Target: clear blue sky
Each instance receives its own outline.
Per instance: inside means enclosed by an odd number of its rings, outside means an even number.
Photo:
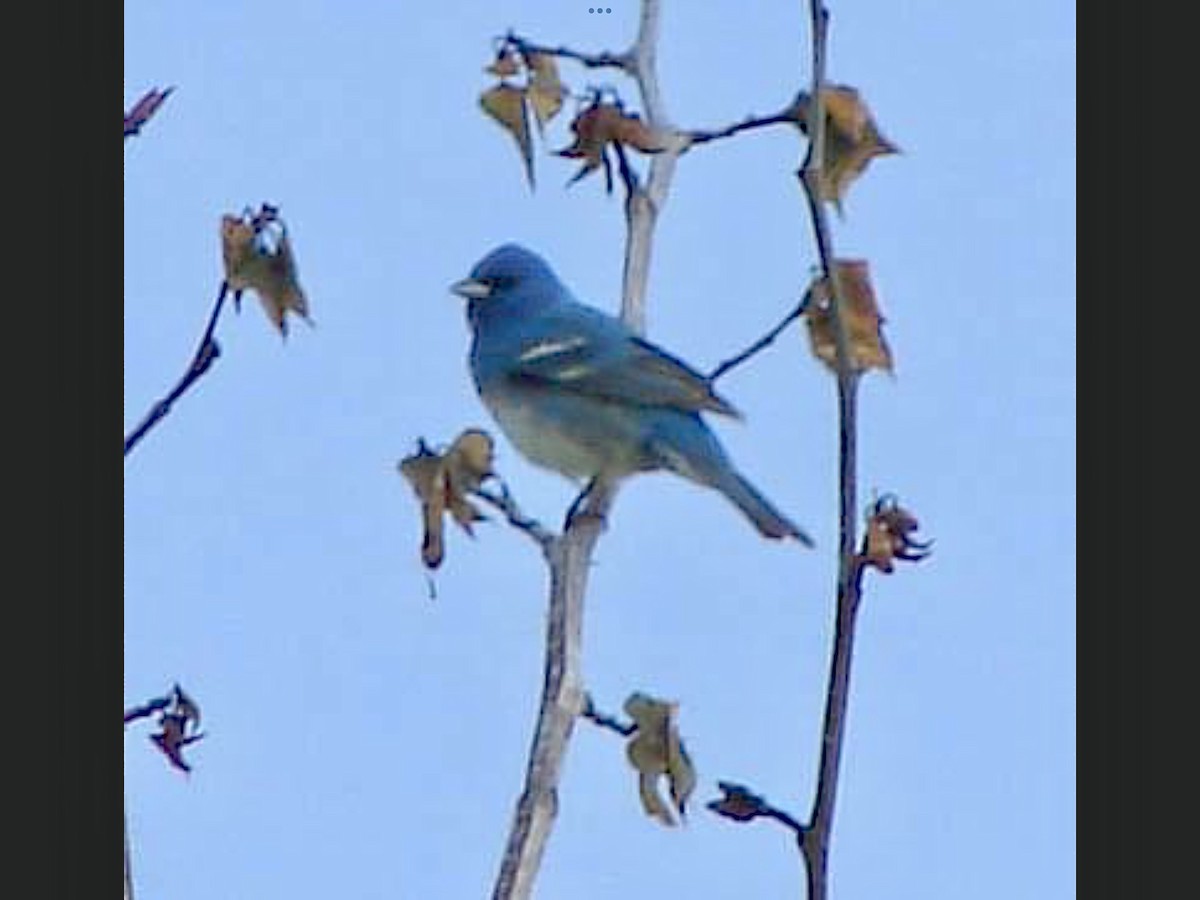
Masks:
[[[138,729],[126,735],[125,772],[137,882],[142,898],[479,898],[489,892],[523,774],[541,676],[545,590],[543,564],[529,541],[500,525],[482,527],[475,542],[453,532],[432,602],[420,563],[418,509],[393,466],[421,437],[445,441],[466,425],[492,426],[468,379],[462,303],[445,289],[496,243],[515,239],[545,254],[582,299],[615,310],[620,287],[624,216],[596,178],[564,190],[573,162],[539,156],[539,192],[529,193],[511,141],[476,108],[493,37],[511,26],[536,39],[591,50],[623,50],[636,30],[637,2],[611,0],[612,15],[588,15],[585,0],[125,4],[125,106],[150,86],[178,86],[156,119],[125,147],[125,429],[182,373],[220,283],[219,216],[265,200],[279,204],[289,224],[315,322],[282,343],[253,300],[220,324],[221,360],[125,463],[125,703],[142,702],[178,680],[202,702],[209,737],[192,751],[192,777],[169,770]],[[880,160],[852,190],[835,238],[841,255],[869,257],[897,364],[897,378],[869,377],[862,394],[862,487],[899,492],[938,543],[930,563],[867,581],[832,862],[836,900],[1069,898],[1075,895],[1075,71],[1073,3],[1053,2],[1026,16],[1005,3],[834,3],[830,76],[858,86],[904,155]],[[582,723],[568,758],[561,812],[539,883],[539,898],[797,898],[800,864],[786,834],[762,822],[740,827],[704,812],[718,779],[742,780],[802,817],[811,803],[830,638],[836,531],[836,412],[832,382],[795,331],[722,383],[747,422],[715,425],[741,468],[819,540],[818,552],[763,542],[720,497],[664,475],[643,477],[624,489],[596,559],[586,620],[585,677],[599,705],[615,711],[633,689],[681,700],[682,731],[701,775],[690,826],[667,831],[641,815],[620,740]],[[659,229],[649,290],[649,336],[706,369],[758,336],[792,306],[816,259],[795,171],[804,144],[781,128],[701,148],[683,159]],[[665,0],[660,66],[670,115],[682,127],[716,127],[782,106],[810,77],[806,4]],[[498,465],[530,512],[555,525],[573,494],[567,482],[527,465],[501,440]],[[636,105],[631,84],[563,64],[573,87],[609,81]],[[550,146],[567,145],[567,115],[552,125]]]

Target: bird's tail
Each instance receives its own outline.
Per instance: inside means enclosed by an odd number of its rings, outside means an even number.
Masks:
[[[763,536],[771,539],[794,538],[809,548],[815,546],[812,538],[778,510],[747,480],[735,471],[729,470],[714,482],[710,482],[711,486],[720,491],[749,519]]]

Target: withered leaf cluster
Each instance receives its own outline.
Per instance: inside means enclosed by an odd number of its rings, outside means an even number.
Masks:
[[[762,797],[743,786],[732,782],[720,781],[717,786],[723,793],[722,797],[707,804],[708,809],[724,817],[741,822],[750,821],[762,815],[767,815],[770,807]]]
[[[295,259],[285,224],[278,214],[278,208],[264,203],[258,212],[246,211],[240,216],[229,214],[222,216],[220,229],[225,281],[234,294],[235,304],[240,309],[240,295],[247,289],[253,290],[258,297],[266,314],[285,339],[287,335],[286,314],[290,311],[311,324],[307,299],[299,283]]]
[[[625,701],[624,710],[634,722],[635,729],[626,747],[627,758],[638,774],[638,788],[640,800],[646,814],[666,826],[676,826],[685,818],[687,803],[696,786],[696,772],[680,738],[677,722],[679,703],[659,700],[637,691]],[[673,805],[669,807],[659,792],[659,781],[665,776]],[[673,814],[672,807],[678,812],[679,820]]]
[[[568,91],[561,81],[554,57],[546,53],[523,52],[514,45],[505,43],[485,71],[500,78],[500,82],[481,94],[479,101],[483,110],[509,133],[517,143],[531,188],[535,186],[532,137],[530,125],[530,112],[537,123],[539,131],[560,112]],[[519,78],[517,84],[508,79]]]
[[[174,767],[184,772],[191,772],[191,766],[183,757],[182,752],[185,747],[201,739],[203,735],[198,732],[200,721],[200,709],[193,699],[183,691],[180,686],[175,685],[167,703],[158,713],[158,732],[150,736],[150,740],[156,745]]]
[[[573,184],[602,167],[605,174],[606,191],[612,193],[612,164],[608,154],[610,148],[628,147],[646,154],[658,153],[664,149],[661,136],[635,113],[626,113],[618,102],[604,101],[598,95],[592,103],[579,114],[571,124],[574,140],[572,145],[558,152],[558,156],[583,160],[583,165],[567,184]]]
[[[851,371],[860,373],[873,368],[892,373],[894,368],[892,356],[882,331],[883,319],[872,286],[867,260],[834,260],[834,269],[841,291],[842,302],[841,315],[847,336]],[[832,311],[832,296],[825,278],[817,277],[809,287],[805,312],[812,353],[836,374],[837,368],[837,343]]]
[[[894,572],[894,561],[919,562],[931,555],[933,541],[923,542],[916,540],[914,535],[919,527],[918,521],[912,513],[900,506],[894,495],[887,495],[875,502],[869,515],[864,540],[864,548],[859,558],[862,565],[875,568],[886,574]]]
[[[469,494],[480,487],[484,479],[493,474],[494,442],[491,436],[481,429],[471,428],[462,432],[444,453],[433,452],[422,440],[416,453],[400,461],[397,468],[409,483],[421,505],[424,528],[422,547],[422,559],[427,568],[436,569],[443,561],[445,553],[444,518],[447,513],[469,535],[473,535],[473,524],[487,518],[469,499]]]
[[[882,135],[871,112],[856,89],[843,85],[828,85],[821,91],[826,121],[824,132],[823,165],[819,187],[820,200],[834,204],[840,216],[844,213],[842,204],[850,185],[864,172],[868,164],[876,157],[899,153],[901,149]],[[804,133],[808,134],[808,120],[811,95],[801,91],[788,111]]]

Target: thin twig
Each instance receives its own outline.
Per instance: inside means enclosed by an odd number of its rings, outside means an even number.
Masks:
[[[493,894],[493,900],[524,900],[530,896],[557,811],[559,780],[574,724],[584,708],[582,665],[582,623],[586,591],[593,553],[618,490],[616,484],[602,483],[593,486],[581,514],[572,516],[562,536],[549,547],[550,591],[544,681],[536,728],[530,751],[524,787],[519,799]],[[645,333],[645,295],[655,219],[667,196],[676,159],[687,139],[677,134],[665,150],[653,157],[647,185],[633,190],[626,204],[627,234],[623,282],[622,319],[637,333]],[[660,95],[655,59],[661,0],[643,0],[639,28],[632,50],[620,57],[604,57],[605,64],[619,64],[637,80],[648,124],[666,134],[671,131]],[[583,55],[562,54],[578,59]]]
[[[796,124],[796,119],[789,109],[772,115],[761,117],[750,116],[739,122],[721,129],[709,130],[695,130],[687,132],[688,142],[688,148],[735,135],[744,131],[767,127],[778,124]]]
[[[154,405],[140,424],[124,440],[124,456],[128,456],[131,451],[150,430],[164,417],[169,413],[174,403],[207,371],[220,354],[220,348],[214,337],[214,333],[228,290],[228,284],[223,280],[206,327],[193,358],[181,379],[169,393]]]
[[[808,900],[826,900],[828,892],[828,856],[844,739],[856,621],[861,593],[861,569],[856,556],[857,387],[858,375],[852,371],[848,337],[843,312],[844,304],[828,220],[820,190],[824,161],[826,118],[823,93],[829,13],[822,0],[809,0],[812,32],[812,100],[808,112],[809,151],[799,175],[805,191],[823,273],[831,293],[831,315],[836,344],[839,425],[839,528],[837,598],[834,645],[825,705],[817,791],[813,809],[800,844],[807,874]]]
[[[557,537],[535,519],[525,514],[518,505],[504,482],[498,480],[501,492],[497,493],[481,487],[472,491],[473,495],[486,502],[503,514],[510,525],[527,534],[537,543],[544,553],[548,553]]]
[[[161,697],[152,699],[143,704],[124,711],[124,724],[128,724],[139,719],[148,717],[167,708],[175,701],[174,694],[169,694]]]
[[[142,96],[126,114],[124,112],[123,139],[137,135],[141,129],[155,114],[169,95],[174,91],[174,87],[169,87],[163,90],[152,89]]]
[[[614,716],[603,713],[596,708],[590,696],[585,696],[584,707],[581,716],[599,727],[612,731],[625,737],[631,737],[637,730],[637,725],[630,723],[625,723]]]
[[[715,381],[729,371],[745,362],[774,343],[781,333],[793,322],[800,318],[807,307],[809,296],[807,295],[774,327],[742,352],[718,365],[708,377],[710,381]]]
[[[737,783],[719,780],[718,785],[723,795],[720,799],[705,804],[707,809],[724,817],[739,822],[748,822],[758,818],[766,818],[776,821],[788,828],[794,835],[798,843],[802,842],[806,828],[794,817],[786,811],[771,804],[764,797]]]
[[[629,72],[631,65],[631,59],[628,53],[617,54],[606,52],[591,54],[580,52],[564,46],[554,47],[539,45],[511,33],[504,39],[520,51],[522,55],[527,57],[531,54],[543,54],[573,60],[589,68],[614,68]]]

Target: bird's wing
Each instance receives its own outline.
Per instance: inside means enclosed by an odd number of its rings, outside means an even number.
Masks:
[[[673,407],[685,411],[710,411],[738,418],[740,414],[731,404],[715,392],[710,380],[656,345],[632,334],[617,322],[606,317],[575,313],[542,321],[543,325],[524,335],[509,374],[514,377],[542,382],[576,392],[637,405]]]

